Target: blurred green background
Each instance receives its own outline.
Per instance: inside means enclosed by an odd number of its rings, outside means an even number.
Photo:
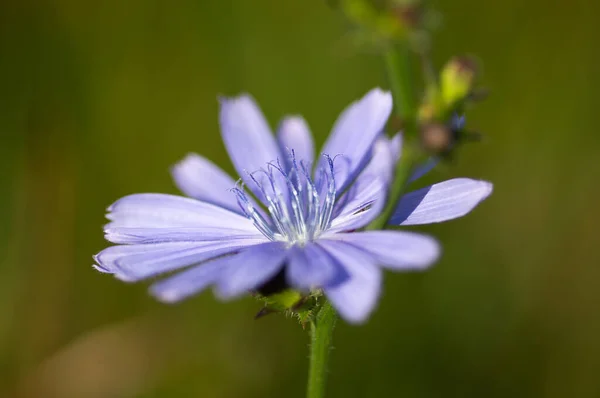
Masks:
[[[276,315],[253,321],[260,304],[249,298],[222,305],[208,292],[176,306],[161,305],[146,294],[146,284],[127,285],[91,269],[92,255],[106,246],[102,234],[105,207],[120,196],[136,192],[176,192],[167,171],[190,150],[206,155],[231,171],[217,125],[217,94],[253,93],[273,126],[285,113],[303,113],[322,144],[339,110],[375,85],[387,86],[381,60],[373,54],[356,53],[346,42],[344,20],[319,0],[157,1],[6,0],[0,3],[0,376],[0,397],[92,398],[97,397],[304,397],[308,337],[297,324]],[[424,183],[464,175],[494,181],[495,193],[467,218],[422,229],[439,237],[446,251],[441,261],[425,275],[386,274],[384,296],[368,324],[358,327],[340,323],[336,331],[328,390],[328,397],[600,397],[600,254],[599,250],[600,141],[598,127],[600,53],[598,49],[600,4],[595,0],[486,2],[475,0],[436,1],[434,5],[444,19],[433,36],[435,61],[438,67],[454,54],[474,53],[484,61],[483,83],[491,89],[491,97],[469,114],[469,125],[486,133],[484,143],[465,147],[456,161],[427,176]]]

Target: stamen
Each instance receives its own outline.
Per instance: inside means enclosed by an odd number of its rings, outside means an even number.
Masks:
[[[324,205],[324,213],[320,221],[320,229],[324,230],[329,227],[332,212],[333,212],[334,205],[336,194],[336,188],[334,174],[334,166],[333,159],[327,155],[325,155],[329,166],[329,174],[325,174],[327,177],[328,183],[328,187]]]
[[[315,239],[330,226],[336,195],[334,160],[325,154],[326,161],[315,173],[318,181],[314,182],[310,171],[310,167],[306,162],[297,159],[294,150],[288,152],[289,160],[285,168],[279,160],[267,163],[267,169],[258,170],[247,174],[259,191],[267,208],[270,220],[267,220],[249,199],[243,188],[243,184],[232,189],[243,212],[264,236],[273,241],[284,241],[291,245],[298,244],[302,245]]]
[[[287,218],[282,214],[280,207],[280,202],[267,193],[265,187],[257,181],[253,174],[264,173],[274,193],[276,194],[274,186],[274,182],[270,175],[266,171],[261,169],[256,172],[250,174],[250,176],[255,183],[261,191],[264,197],[267,202],[267,208],[271,216],[272,221],[276,226],[280,233],[285,236],[287,231],[284,223],[288,222]]]
[[[271,240],[275,240],[275,234],[269,224],[260,213],[260,212],[255,209],[253,204],[247,197],[243,190],[236,187],[231,190],[236,194],[237,198],[238,204],[244,213],[253,223],[261,233]]]
[[[301,189],[301,185],[299,179],[295,187],[294,184],[288,174],[284,172],[278,159],[278,165],[276,166],[270,163],[270,165],[276,169],[282,175],[285,180],[293,199],[290,204],[294,215],[293,220],[293,224],[296,230],[296,234],[301,235],[306,235],[306,228],[304,217],[302,213],[302,206],[301,199],[299,193]],[[292,172],[294,171],[292,168]]]

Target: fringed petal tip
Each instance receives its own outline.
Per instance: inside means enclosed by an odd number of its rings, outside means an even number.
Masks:
[[[102,273],[108,274],[112,274],[113,273],[109,270],[104,268],[100,265],[96,263],[94,264],[92,264],[92,268],[93,268]],[[97,261],[96,258],[96,256],[93,256],[95,261]]]

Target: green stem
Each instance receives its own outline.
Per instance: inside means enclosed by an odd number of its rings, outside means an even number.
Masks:
[[[384,54],[384,59],[393,97],[396,114],[404,123],[408,123],[412,121],[416,115],[417,101],[414,94],[412,66],[411,61],[411,50],[405,42],[398,45],[390,47]]]
[[[384,228],[389,220],[406,186],[414,165],[418,159],[418,154],[415,153],[413,142],[417,136],[417,99],[414,93],[411,63],[411,52],[405,42],[396,47],[392,47],[384,54],[384,58],[388,74],[397,117],[401,120],[403,127],[403,143],[402,154],[395,168],[394,179],[389,190],[386,205],[380,215],[367,226],[366,230],[376,230]]]
[[[310,355],[309,374],[307,394],[307,398],[320,398],[324,397],[327,372],[327,367],[331,346],[333,332],[337,318],[336,312],[327,300],[321,308],[315,320],[311,322],[311,334]]]
[[[412,84],[411,62],[410,58],[411,54],[408,46],[404,45],[388,50],[384,56],[390,80],[391,89],[394,100],[396,114],[402,120],[404,140],[402,155],[396,166],[394,180],[390,188],[386,205],[381,214],[366,229],[380,229],[384,228],[392,214],[408,180],[414,164],[418,159],[411,143],[417,136],[417,125],[416,121],[417,103]],[[333,332],[337,318],[336,312],[327,300],[320,309],[315,319],[311,324],[311,335],[310,358],[307,398],[324,398],[328,362]]]
[[[394,180],[388,192],[388,197],[384,208],[377,218],[374,219],[366,228],[366,230],[379,230],[384,228],[390,219],[403,192],[412,171],[415,157],[410,149],[408,148],[403,149],[401,157],[395,168]]]

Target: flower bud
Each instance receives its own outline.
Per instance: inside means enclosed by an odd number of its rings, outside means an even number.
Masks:
[[[392,5],[391,11],[396,17],[402,25],[412,29],[416,28],[420,26],[423,18],[423,7],[418,1],[408,2],[408,3],[404,1],[399,4]]]
[[[433,155],[439,155],[449,153],[454,146],[456,139],[456,134],[451,128],[444,124],[435,122],[432,122],[422,126],[420,133],[420,141],[424,150]]]
[[[263,302],[263,306],[256,314],[254,318],[259,319],[271,314],[283,314],[287,316],[296,318],[300,323],[304,327],[312,318],[318,305],[323,301],[318,299],[322,295],[322,291],[314,291],[308,295],[299,292],[291,289],[289,289],[267,296],[262,295],[259,293],[254,294],[255,298]]]
[[[408,6],[402,7],[407,9],[405,16],[397,15],[396,6],[381,1],[367,0],[339,0],[338,3],[341,10],[347,19],[354,25],[355,29],[354,34],[357,38],[358,43],[365,44],[379,48],[387,47],[391,41],[405,39],[410,27],[407,19],[414,18],[408,10]]]
[[[435,84],[431,84],[426,87],[423,101],[418,110],[418,118],[420,122],[427,123],[433,120],[443,120],[446,112],[446,107],[442,100],[441,93],[438,86]]]
[[[477,66],[473,59],[465,57],[455,57],[446,64],[441,73],[440,78],[440,86],[443,102],[449,107],[453,107],[455,104],[464,100],[469,96],[473,88],[476,75],[477,75]]]
[[[441,156],[447,158],[451,157],[452,153],[458,145],[467,142],[474,142],[482,140],[481,134],[476,132],[465,130],[465,117],[454,113],[447,123],[429,122],[422,124],[420,130],[420,139],[421,147],[428,153],[435,156]]]

